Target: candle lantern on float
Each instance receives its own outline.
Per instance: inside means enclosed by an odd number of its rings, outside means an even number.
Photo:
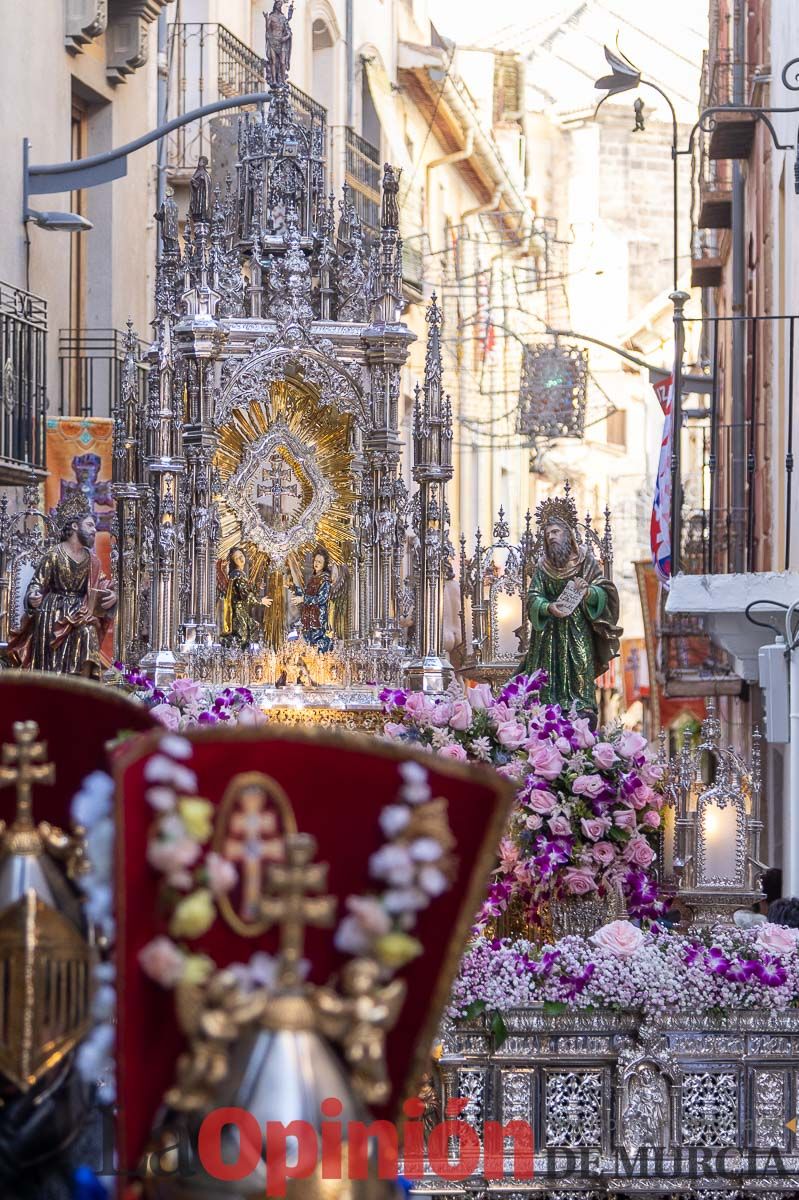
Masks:
[[[732,921],[735,910],[748,909],[762,898],[755,879],[762,823],[759,818],[760,792],[760,733],[755,731],[750,765],[735,750],[721,746],[721,725],[710,703],[696,747],[691,745],[691,732],[686,730],[681,751],[667,763],[665,786],[666,796],[662,861],[664,880],[679,882],[679,898],[692,915],[692,927],[705,926]]]

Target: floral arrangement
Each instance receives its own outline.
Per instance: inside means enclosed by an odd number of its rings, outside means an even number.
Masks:
[[[253,693],[246,687],[228,687],[219,691],[188,678],[175,679],[165,691],[157,687],[145,673],[137,669],[128,669],[120,662],[114,662],[111,681],[131,693],[149,708],[152,716],[168,730],[174,732],[221,723],[244,726],[256,726],[266,724],[266,714],[257,706]]]
[[[84,894],[86,915],[106,944],[111,944],[115,935],[112,880],[113,874],[115,829],[113,815],[114,782],[109,775],[95,770],[82,781],[80,789],[72,799],[70,812],[73,825],[85,828],[87,856],[91,870],[75,879]],[[96,1087],[97,1100],[102,1105],[112,1105],[116,1098],[114,1051],[114,1022],[116,1011],[115,967],[113,962],[100,960],[93,968],[95,987],[92,1002],[93,1029],[79,1046],[76,1057],[77,1068],[84,1081]]]
[[[204,983],[216,967],[207,955],[193,953],[185,944],[203,936],[217,920],[217,898],[235,888],[239,876],[235,865],[207,847],[213,834],[211,802],[196,795],[198,782],[189,764],[194,749],[188,740],[171,734],[162,738],[158,752],[145,766],[146,798],[156,814],[147,848],[148,863],[164,878],[163,899],[169,918],[169,934],[157,937],[141,950],[139,963],[148,975],[165,987]],[[388,973],[399,969],[422,952],[422,945],[411,935],[419,913],[451,887],[454,863],[450,853],[453,841],[446,819],[431,796],[427,771],[416,762],[399,764],[401,782],[397,799],[382,810],[379,821],[387,842],[370,857],[370,874],[377,884],[374,894],[347,897],[346,910],[335,932],[335,945],[344,953],[375,958]],[[247,963],[235,967],[242,984],[272,986],[276,965],[269,955],[258,953]]]
[[[630,914],[652,917],[662,911],[652,873],[662,798],[656,789],[663,769],[654,762],[642,735],[612,727],[593,733],[586,718],[565,714],[558,705],[541,703],[540,692],[548,677],[543,673],[516,676],[495,698],[486,683],[435,700],[422,694],[388,689],[380,694],[390,719],[384,728],[389,737],[424,747],[450,760],[489,763],[518,786],[517,800],[507,838],[502,841],[500,867],[481,916],[482,924],[504,911],[514,899],[523,904],[533,920],[542,902],[578,896],[624,894]]]
[[[656,924],[646,932],[629,922],[617,919],[587,938],[568,936],[549,946],[538,947],[526,940],[475,940],[462,961],[448,1010],[450,1017],[472,1017],[484,1012],[495,1015],[494,1029],[502,1029],[501,1010],[542,1004],[551,1012],[593,1007],[638,1011],[644,1017],[668,1011],[710,1013],[743,1008],[785,1009],[799,1005],[799,931],[768,923],[747,930],[724,926],[695,934],[683,935],[666,931]]]

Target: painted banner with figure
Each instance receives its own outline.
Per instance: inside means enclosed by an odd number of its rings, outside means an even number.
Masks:
[[[673,374],[652,385],[664,415],[664,423],[651,521],[650,536],[653,563],[659,580],[664,587],[669,588],[671,571],[671,519],[672,487],[671,470],[673,427]]]
[[[107,418],[48,417],[46,428],[46,465],[48,473],[44,486],[45,511],[51,513],[62,501],[75,492],[83,492],[95,519],[97,530],[95,550],[105,574],[112,578],[110,532],[114,506],[111,490],[113,421]],[[103,656],[110,662],[113,658],[113,628],[105,637],[101,650]]]

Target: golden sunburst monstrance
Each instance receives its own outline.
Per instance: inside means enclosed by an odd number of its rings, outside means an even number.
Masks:
[[[220,429],[214,461],[221,487],[216,497],[221,526],[220,556],[224,562],[231,548],[241,544],[247,552],[253,581],[275,599],[282,593],[283,573],[288,571],[296,585],[302,584],[306,557],[320,543],[328,550],[332,564],[345,569],[349,561],[352,541],[352,518],[355,495],[352,489],[349,427],[351,418],[319,403],[317,391],[310,383],[274,381],[264,399],[234,410],[228,423]],[[260,521],[251,502],[254,472],[263,471],[268,459],[284,467],[293,482],[295,511],[285,530],[277,532],[265,521]],[[268,640],[279,645],[282,630],[267,630]],[[280,621],[277,603],[267,619],[270,625]]]

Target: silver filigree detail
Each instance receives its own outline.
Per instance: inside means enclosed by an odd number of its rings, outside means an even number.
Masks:
[[[682,1091],[682,1142],[688,1146],[733,1146],[737,1144],[738,1128],[738,1077],[736,1073],[697,1072],[684,1075]]]
[[[600,1071],[579,1071],[557,1072],[547,1072],[546,1081],[545,1145],[553,1147],[572,1148],[600,1146],[602,1139],[602,1075]]]

